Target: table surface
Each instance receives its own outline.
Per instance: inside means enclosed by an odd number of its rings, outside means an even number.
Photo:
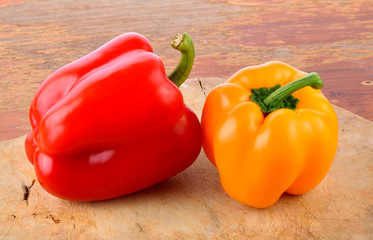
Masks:
[[[32,235],[34,240],[57,239],[171,239],[176,240],[187,239],[200,240],[204,239],[225,240],[248,239],[252,240],[261,239],[350,239],[369,240],[373,239],[373,163],[373,123],[335,105],[339,126],[338,149],[329,173],[317,187],[308,193],[298,196],[283,194],[273,206],[265,209],[258,209],[246,206],[228,196],[221,186],[218,172],[202,151],[194,163],[188,169],[167,180],[141,191],[108,201],[90,202],[81,203],[61,200],[47,193],[36,180],[34,168],[26,159],[24,148],[24,136],[12,140],[0,141],[0,240],[27,239]],[[187,79],[181,88],[186,103],[200,117],[206,96],[216,85],[222,83],[224,79],[212,78]]]
[[[322,1],[304,1],[258,0],[254,1],[232,0],[195,0],[173,1],[158,0],[146,1],[124,1],[104,0],[100,1],[50,0],[0,0],[0,140],[12,139],[29,132],[28,111],[29,105],[36,90],[42,81],[54,71],[64,65],[85,55],[121,33],[132,31],[141,33],[151,41],[155,53],[161,57],[169,73],[178,62],[179,54],[169,46],[169,41],[175,33],[188,32],[194,40],[196,51],[195,63],[190,78],[218,77],[225,79],[243,67],[260,64],[272,60],[280,60],[305,71],[319,72],[325,83],[323,91],[332,103],[351,111],[369,120],[373,120],[373,23],[373,4],[370,0]]]

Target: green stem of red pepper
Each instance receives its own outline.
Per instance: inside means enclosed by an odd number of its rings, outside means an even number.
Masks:
[[[278,105],[282,103],[282,100],[296,91],[307,86],[310,86],[315,89],[321,89],[323,86],[323,82],[318,74],[314,72],[307,74],[306,76],[291,82],[273,92],[269,96],[265,98],[263,102],[269,107],[267,108],[274,108]]]
[[[188,77],[191,71],[193,65],[195,53],[194,45],[192,40],[190,36],[186,33],[182,34],[176,34],[174,38],[171,41],[171,46],[181,52],[181,57],[180,61],[178,65],[168,77],[176,86],[180,87],[182,84]]]

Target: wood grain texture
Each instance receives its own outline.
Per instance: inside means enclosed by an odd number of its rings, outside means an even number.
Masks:
[[[222,189],[217,171],[202,152],[196,161],[190,168],[174,177],[154,186],[139,192],[113,200],[88,203],[82,203],[66,201],[55,198],[43,190],[37,181],[33,184],[36,178],[32,166],[26,158],[23,148],[24,136],[16,139],[0,142],[0,168],[3,172],[0,176],[0,239],[40,239],[225,239],[373,239],[373,194],[372,190],[373,178],[373,123],[341,108],[335,106],[339,121],[340,130],[338,151],[330,172],[317,188],[302,196],[283,195],[277,203],[268,209],[255,209],[244,205],[230,198]],[[188,79],[181,88],[187,104],[200,116],[205,95],[215,86],[225,80],[214,78]],[[29,196],[24,200],[27,187]]]
[[[149,38],[156,54],[160,55],[169,73],[177,63],[179,55],[167,44],[174,34],[186,31],[193,37],[196,49],[196,58],[191,77],[218,77],[226,79],[239,69],[246,66],[260,64],[270,60],[281,60],[303,70],[319,72],[325,82],[324,93],[333,103],[373,121],[373,84],[368,84],[373,81],[373,5],[370,0],[320,1],[301,1],[259,0],[254,1],[232,0],[202,0],[168,1],[162,0],[140,1],[125,1],[103,0],[97,1],[49,0],[0,0],[0,139],[11,139],[30,131],[28,120],[28,108],[35,91],[43,80],[56,69],[85,55],[121,33],[131,31],[139,32]]]

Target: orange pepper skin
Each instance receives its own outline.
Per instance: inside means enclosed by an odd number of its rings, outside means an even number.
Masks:
[[[296,195],[305,193],[316,187],[328,173],[334,158],[337,149],[338,129],[337,116],[331,104],[321,92],[308,86],[296,91],[292,95],[299,99],[296,109],[292,110],[284,108],[276,110],[265,116],[257,104],[250,100],[251,88],[272,87],[278,84],[285,85],[308,74],[281,62],[269,62],[262,65],[248,67],[240,70],[224,83],[213,89],[208,95],[204,105],[201,122],[202,127],[203,147],[207,157],[218,169],[222,186],[229,196],[247,205],[258,208],[265,208],[274,204],[284,192]]]

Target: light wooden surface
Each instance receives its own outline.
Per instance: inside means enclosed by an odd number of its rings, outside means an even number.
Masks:
[[[191,74],[191,78],[214,77],[227,78],[243,67],[260,64],[273,60],[280,60],[308,72],[319,72],[325,83],[324,92],[332,103],[349,110],[373,122],[373,0],[287,0],[185,0],[179,1],[157,0],[101,0],[97,1],[83,0],[0,0],[0,140],[12,139],[25,134],[31,129],[28,119],[28,111],[31,100],[40,83],[54,71],[62,66],[87,54],[119,34],[131,31],[138,32],[146,36],[164,63],[169,73],[179,60],[179,54],[168,45],[175,33],[188,32],[194,40],[196,49],[196,60]]]
[[[26,158],[23,148],[24,136],[15,139],[0,142],[0,239],[219,239],[373,239],[373,193],[372,189],[373,177],[373,123],[339,107],[335,107],[339,120],[340,133],[338,150],[334,162],[328,175],[316,189],[302,196],[283,195],[277,203],[268,209],[259,210],[243,205],[226,195],[220,185],[218,173],[202,152],[196,161],[190,168],[174,177],[159,184],[139,192],[113,200],[100,202],[84,203],[71,202],[58,199],[45,192],[36,181],[30,189],[28,199],[24,200],[26,187],[30,187],[35,179],[33,167]],[[224,80],[215,78],[188,79],[181,88],[187,104],[200,116],[205,96],[211,89]]]

